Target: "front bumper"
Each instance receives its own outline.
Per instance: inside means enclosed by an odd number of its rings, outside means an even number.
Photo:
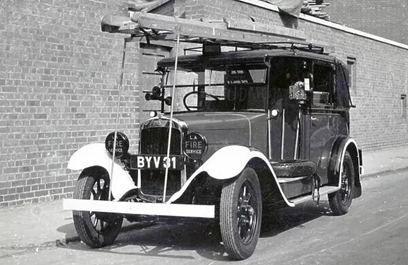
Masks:
[[[117,213],[122,214],[143,215],[166,216],[182,217],[201,218],[215,218],[215,205],[200,205],[180,204],[158,203],[149,203],[127,202],[103,201],[95,200],[65,199],[63,199],[63,210],[89,211],[96,212]]]

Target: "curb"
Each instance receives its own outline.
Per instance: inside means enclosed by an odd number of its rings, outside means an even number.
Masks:
[[[388,169],[371,173],[367,174],[360,175],[362,176],[360,177],[364,179],[368,178],[372,178],[382,174],[387,175],[387,174],[396,173],[400,173],[405,171],[408,170],[408,166],[403,167],[394,169]]]

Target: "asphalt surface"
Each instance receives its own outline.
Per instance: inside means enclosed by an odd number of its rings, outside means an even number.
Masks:
[[[280,222],[276,222],[269,230],[262,232],[255,254],[247,260],[235,263],[242,264],[355,264],[405,264],[408,259],[408,197],[406,196],[408,188],[408,170],[396,173],[363,179],[364,191],[363,197],[354,200],[349,213],[343,216],[333,216],[329,209],[328,203],[324,202],[318,207],[312,203],[306,203],[295,208],[282,210],[278,214]],[[140,225],[131,230],[121,233],[113,245],[99,249],[91,249],[80,242],[28,245],[1,247],[0,264],[145,264],[226,264],[231,262],[217,239],[216,235],[211,235],[204,225],[185,224],[159,225],[150,226]]]

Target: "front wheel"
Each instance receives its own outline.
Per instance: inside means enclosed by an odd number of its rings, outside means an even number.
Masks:
[[[334,215],[342,215],[347,213],[351,205],[353,199],[354,193],[355,173],[353,161],[351,155],[346,151],[341,167],[342,167],[341,177],[340,182],[341,180],[341,188],[336,192],[328,195],[331,209]]]
[[[75,227],[79,237],[87,245],[94,248],[102,247],[113,243],[120,231],[123,221],[123,217],[116,214],[108,213],[81,211],[73,211],[73,218]],[[108,200],[109,188],[109,177],[105,171],[97,169],[87,169],[82,172],[77,182],[74,192],[74,199],[95,200]]]
[[[226,183],[222,189],[220,205],[220,228],[222,240],[226,251],[231,258],[238,260],[242,260],[251,256],[255,250],[260,232],[261,223],[262,203],[260,186],[257,173],[251,168],[247,166],[233,182]]]

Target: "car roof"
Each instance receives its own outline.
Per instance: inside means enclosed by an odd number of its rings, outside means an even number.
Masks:
[[[334,63],[338,61],[334,56],[312,52],[302,51],[304,50],[278,49],[260,49],[258,50],[250,50],[238,51],[222,52],[218,54],[208,55],[197,54],[193,55],[184,55],[178,57],[178,67],[188,69],[197,69],[211,66],[228,65],[244,63],[249,64],[264,64],[266,58],[279,57],[288,57],[309,59]],[[158,62],[158,67],[167,67],[171,68],[174,67],[175,61],[175,56],[170,58],[164,58]]]

